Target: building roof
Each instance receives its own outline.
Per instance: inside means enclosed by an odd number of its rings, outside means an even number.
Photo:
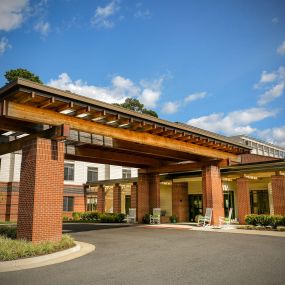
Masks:
[[[66,106],[70,106],[74,111],[67,116],[78,116],[78,114],[89,113],[83,120],[92,120],[97,122],[127,129],[136,125],[135,130],[142,131],[151,130],[149,132],[157,135],[198,144],[236,154],[244,153],[248,153],[251,148],[231,138],[208,131],[195,127],[179,123],[172,122],[136,112],[127,109],[73,93],[30,81],[19,77],[17,80],[6,85],[0,89],[0,100],[7,99],[15,101],[50,110],[58,111]],[[19,99],[23,97],[27,99]]]

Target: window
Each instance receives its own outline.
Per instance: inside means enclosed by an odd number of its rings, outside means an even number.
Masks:
[[[74,209],[74,197],[64,196],[63,199],[63,211],[73,211]]]
[[[92,167],[88,167],[87,170],[87,182],[93,182],[98,181],[98,168]]]
[[[123,168],[122,171],[122,178],[125,179],[127,178],[131,178],[131,169],[127,169]]]
[[[269,207],[269,203],[268,190],[254,190],[250,191],[250,199],[251,213],[254,214],[269,214],[270,212]]]
[[[69,163],[65,163],[64,166],[64,180],[73,181],[74,181],[74,164]]]
[[[97,202],[97,198],[93,197],[87,197],[87,211],[96,211]]]

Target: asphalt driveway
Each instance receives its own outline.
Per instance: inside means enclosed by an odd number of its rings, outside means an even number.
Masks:
[[[170,229],[154,229],[138,227],[119,227],[82,224],[68,224],[64,226],[64,231],[69,231],[76,240],[96,244],[96,250],[90,254],[74,260],[59,264],[39,268],[7,273],[0,273],[0,284],[14,284],[36,285],[45,284],[73,284],[77,285],[94,284],[244,284],[285,284],[285,238],[250,235],[204,232]]]

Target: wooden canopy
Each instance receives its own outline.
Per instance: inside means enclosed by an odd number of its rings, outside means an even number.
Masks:
[[[0,155],[6,153],[18,150],[22,148],[23,143],[33,137],[38,136],[66,141],[66,159],[70,159],[142,168],[157,167],[184,162],[197,162],[213,160],[227,160],[237,161],[237,155],[250,152],[250,148],[226,137],[184,124],[171,122],[135,112],[96,100],[19,78],[13,82],[0,89]]]

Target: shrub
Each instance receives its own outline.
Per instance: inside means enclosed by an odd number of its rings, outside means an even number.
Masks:
[[[144,224],[149,224],[150,222],[150,214],[145,214],[142,220]]]
[[[99,221],[99,216],[101,215],[97,212],[84,212],[86,213],[82,213],[81,218],[81,220],[86,221],[92,221],[94,222]]]
[[[72,215],[73,220],[75,221],[79,221],[81,219],[82,213],[80,212],[73,212]]]
[[[63,221],[68,221],[70,219],[66,216],[63,216]]]
[[[16,239],[16,227],[6,226],[1,226],[0,229],[0,236],[2,236],[13,239]]]
[[[245,218],[246,223],[249,225],[260,226],[266,227],[267,226],[271,226],[274,228],[276,228],[278,226],[285,225],[285,216],[275,215],[262,215],[250,214],[252,215],[247,215]]]

